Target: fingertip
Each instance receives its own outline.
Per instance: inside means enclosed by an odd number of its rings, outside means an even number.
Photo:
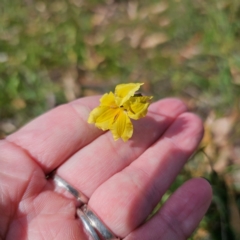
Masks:
[[[174,98],[166,98],[152,103],[149,107],[149,111],[152,112],[159,114],[163,114],[169,117],[173,117],[174,118],[180,114],[187,111],[188,110],[186,105],[180,99]],[[164,112],[163,110],[164,108]]]
[[[208,206],[209,205],[210,205],[212,198],[213,193],[211,184],[210,183],[207,179],[203,177],[198,177],[200,178],[195,178],[190,181],[190,184],[192,184],[192,188],[196,188],[197,185],[199,191],[206,201],[207,202],[209,202]]]
[[[171,140],[178,148],[182,149],[186,152],[193,152],[197,147],[201,140],[203,136],[204,130],[202,120],[196,115],[192,113],[186,112],[181,114],[180,114],[166,132],[164,136],[165,137]]]

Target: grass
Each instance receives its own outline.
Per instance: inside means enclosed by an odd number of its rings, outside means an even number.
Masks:
[[[39,1],[25,0],[20,3],[16,0],[2,0],[0,4],[0,133],[2,138],[34,117],[55,106],[82,96],[105,92],[113,88],[116,84],[126,82],[145,82],[144,91],[148,94],[153,94],[155,99],[171,96],[179,97],[184,100],[192,111],[200,115],[204,121],[206,132],[202,145],[205,154],[200,150],[187,165],[167,194],[171,194],[181,183],[193,176],[202,176],[208,178],[214,188],[214,199],[211,207],[192,239],[237,239],[239,232],[235,226],[240,224],[232,209],[239,213],[240,205],[240,191],[237,179],[239,172],[239,158],[237,154],[240,148],[239,133],[240,53],[240,2],[236,0],[203,0],[135,1],[117,0],[85,1],[77,0]],[[220,131],[227,123],[229,128],[225,135]],[[214,126],[220,125],[217,132]],[[220,143],[216,137],[222,137]]]

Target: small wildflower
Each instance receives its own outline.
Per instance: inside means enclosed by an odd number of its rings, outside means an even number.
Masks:
[[[140,87],[144,83],[131,83],[127,84],[120,84],[116,86],[114,94],[113,92],[104,94],[100,100],[100,105],[91,111],[90,115],[88,119],[88,123],[92,123],[100,129],[105,130],[109,130],[112,132],[114,140],[120,139],[121,137],[123,141],[127,141],[132,136],[133,132],[133,126],[130,118],[136,120],[146,116],[151,97],[147,96],[143,96],[139,93],[135,93]]]

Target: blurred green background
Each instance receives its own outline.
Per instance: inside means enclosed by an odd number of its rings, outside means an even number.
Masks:
[[[201,145],[164,197],[162,202],[179,186],[189,178],[199,176],[207,178],[213,186],[214,196],[211,207],[199,227],[190,239],[240,239],[240,125],[239,121],[240,67],[240,0],[151,0],[147,1],[107,0],[54,0],[50,1],[18,0],[1,0],[0,7],[0,137],[3,138],[36,116],[58,105],[80,97],[104,93],[115,88],[115,84],[131,82],[144,82],[143,91],[157,100],[166,97],[179,97],[186,103],[190,110],[198,114],[204,121],[205,135]]]

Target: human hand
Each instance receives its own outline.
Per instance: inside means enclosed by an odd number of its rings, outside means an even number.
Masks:
[[[76,208],[74,199],[65,192],[61,192],[46,176],[55,169],[60,176],[89,198],[88,205],[115,234],[125,240],[185,239],[192,234],[207,210],[211,200],[211,188],[208,182],[203,179],[192,179],[179,188],[167,201],[157,214],[146,223],[143,223],[171,184],[187,160],[197,147],[202,137],[203,129],[201,120],[193,114],[188,113],[183,103],[175,99],[165,99],[151,104],[146,118],[134,122],[134,135],[126,144],[120,140],[114,142],[110,132],[104,132],[87,123],[89,112],[98,105],[99,97],[87,97],[58,107],[37,118],[19,130],[0,142],[0,239],[35,239],[69,239],[87,239],[80,221],[76,216]]]

